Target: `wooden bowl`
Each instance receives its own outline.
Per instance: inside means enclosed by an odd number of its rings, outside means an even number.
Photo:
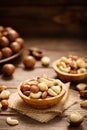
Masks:
[[[64,82],[81,82],[85,80],[87,80],[87,72],[79,74],[75,74],[67,73],[60,71],[60,70],[57,66],[57,65],[59,61],[60,60],[57,60],[53,62],[53,68],[57,74],[58,78]]]
[[[60,94],[54,97],[50,97],[43,99],[42,98],[36,99],[31,98],[26,96],[21,92],[20,88],[22,83],[18,86],[17,91],[19,95],[23,100],[25,102],[32,107],[36,108],[41,109],[49,108],[55,105],[59,102],[60,102],[60,101],[63,97],[64,96],[66,91],[65,90],[63,87],[64,86],[61,86],[61,90]]]

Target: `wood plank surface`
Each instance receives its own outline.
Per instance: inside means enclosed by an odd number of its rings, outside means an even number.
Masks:
[[[5,78],[1,72],[0,77],[0,85],[6,85],[8,89],[11,93],[13,93],[17,91],[16,89],[19,83],[22,81],[26,80],[26,79],[38,76],[44,73],[53,78],[56,78],[56,74],[52,68],[52,62],[57,59],[61,57],[61,56],[65,56],[69,54],[72,54],[80,56],[85,57],[87,58],[87,40],[75,39],[65,39],[41,38],[36,38],[34,39],[28,38],[26,39],[25,40],[25,45],[24,50],[22,55],[21,55],[17,58],[9,62],[15,65],[16,65],[16,69],[13,75],[13,77],[9,78],[10,77]],[[87,128],[87,109],[82,109],[79,104],[73,106],[68,110],[63,113],[62,117],[56,117],[47,123],[41,123],[34,120],[15,111],[9,108],[5,111],[5,110],[0,112],[0,130],[16,130],[20,129],[25,130],[29,129],[30,130],[52,130],[76,130],[74,129],[81,130],[86,130]],[[45,52],[45,55],[49,56],[51,60],[51,62],[50,66],[46,68],[42,66],[40,61],[37,61],[37,62],[34,69],[32,70],[25,70],[23,65],[22,60],[25,55],[28,55],[28,48],[31,47],[38,47]],[[75,110],[79,110],[78,111],[85,116],[84,123],[83,121],[82,125],[76,128],[71,127],[67,121],[67,119],[70,113]],[[19,125],[12,127],[14,126],[10,126],[6,123],[6,119],[9,115],[10,116],[19,120]],[[75,84],[72,83],[72,84],[71,88],[75,88]],[[2,66],[1,64],[0,67]],[[80,102],[81,98],[79,101]]]

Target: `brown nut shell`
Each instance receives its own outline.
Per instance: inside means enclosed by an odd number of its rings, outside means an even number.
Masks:
[[[80,91],[80,96],[84,98],[87,98],[87,90],[84,90]]]
[[[10,76],[14,73],[15,69],[15,66],[12,64],[4,64],[2,68],[3,70],[3,74],[6,76]]]
[[[7,47],[3,47],[5,48],[1,48],[3,49],[1,50],[3,55],[3,57],[7,58],[11,56],[12,54],[12,52],[11,48]]]
[[[7,109],[8,107],[8,101],[7,100],[3,100],[1,101],[2,107],[3,109]]]
[[[32,69],[36,63],[36,61],[34,57],[32,56],[25,56],[23,60],[23,63],[26,69],[27,68]]]

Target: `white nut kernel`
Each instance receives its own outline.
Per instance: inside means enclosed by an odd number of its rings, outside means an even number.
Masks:
[[[57,96],[57,94],[58,93],[54,92],[50,87],[47,92],[48,92],[49,95],[55,97],[53,96]]]
[[[31,91],[30,95],[30,99],[31,98],[37,99],[41,97],[42,93],[41,91],[40,91],[36,93],[32,93]]]
[[[60,79],[56,79],[53,81],[54,85],[57,85],[62,86],[63,85],[62,81],[58,80]]]
[[[3,99],[8,99],[10,95],[10,92],[7,90],[3,90],[0,95],[0,98]]]
[[[48,87],[46,83],[44,82],[42,82],[38,84],[38,86],[41,91],[45,91],[48,90]]]
[[[58,94],[59,94],[61,90],[60,86],[52,86],[52,88],[51,86],[52,90]]]
[[[76,85],[76,88],[80,91],[85,90],[87,86],[87,84],[83,83],[80,83]]]
[[[81,68],[77,70],[78,75],[79,74],[87,72],[86,68]]]
[[[59,66],[59,69],[64,72],[69,73],[71,69],[71,67],[70,66],[65,68],[63,66]]]
[[[2,108],[2,104],[0,102],[0,112]]]
[[[37,78],[38,82],[42,82],[46,83],[47,86],[50,87],[54,85],[53,81],[45,79],[46,78],[39,78],[38,76],[38,80]]]
[[[50,58],[46,56],[44,56],[43,58],[42,56],[41,62],[43,66],[48,66],[50,63]]]
[[[80,104],[82,107],[87,108],[87,100],[85,100],[80,103]]]
[[[78,59],[76,62],[78,67],[83,68],[85,68],[85,61],[82,59]]]
[[[7,117],[7,118],[6,122],[10,125],[18,125],[19,121],[15,119],[11,119],[11,117]]]
[[[75,111],[76,112],[72,112],[70,115],[70,121],[75,122],[73,123],[78,122],[82,119],[83,119],[83,117],[79,112]]]

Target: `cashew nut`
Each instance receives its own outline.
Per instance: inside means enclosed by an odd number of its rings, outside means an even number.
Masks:
[[[58,80],[60,79],[56,79],[53,81],[54,85],[57,85],[62,86],[63,85],[62,81]]]
[[[45,91],[48,90],[48,87],[46,83],[44,82],[42,82],[38,84],[38,86],[41,91]]]
[[[15,119],[11,119],[11,117],[7,117],[7,120],[6,120],[9,125],[18,125],[19,121]]]
[[[50,87],[54,85],[53,82],[53,81],[45,79],[46,78],[42,78],[38,77],[37,81],[38,79],[38,82],[42,82],[46,83],[47,86]]]
[[[30,95],[30,99],[31,98],[37,99],[41,97],[42,93],[41,91],[40,91],[36,93],[32,93],[31,91]]]
[[[57,96],[57,93],[55,92],[50,88],[49,87],[48,92],[49,95],[55,97],[53,96]]]
[[[10,95],[10,92],[7,90],[3,90],[0,94],[0,98],[3,99],[8,99]]]
[[[52,86],[52,88],[51,86],[52,90],[58,94],[59,94],[61,90],[60,86]]]
[[[64,72],[69,73],[71,69],[71,67],[70,66],[65,68],[63,66],[59,66],[59,69]]]
[[[60,62],[60,66],[64,66],[62,67],[66,68],[66,66],[65,62]]]

